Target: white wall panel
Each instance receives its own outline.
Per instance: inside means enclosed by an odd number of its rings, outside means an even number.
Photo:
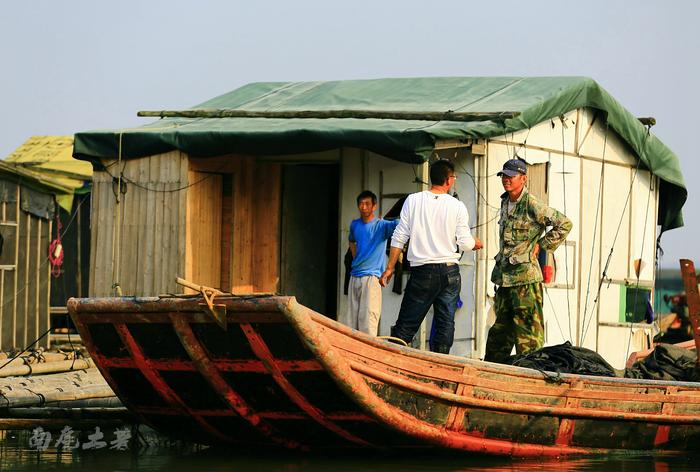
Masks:
[[[581,204],[580,181],[580,160],[576,157],[556,155],[552,155],[548,171],[549,172],[548,181],[549,206],[565,214],[573,222],[573,228],[569,235],[568,239],[573,240],[578,240],[579,217],[578,210]]]
[[[579,339],[583,338],[582,345],[591,349],[596,349],[596,329],[598,308],[594,301],[597,295],[601,272],[600,262],[601,218],[602,213],[600,202],[603,183],[601,173],[602,163],[588,160],[581,160],[581,196],[579,236],[580,269],[579,294]],[[583,335],[586,325],[593,325],[586,332],[584,338]]]
[[[599,305],[599,322],[603,322],[616,323],[620,322],[621,287],[624,285],[618,283],[609,283],[605,281],[600,288]],[[595,319],[591,323],[591,327],[588,328],[589,331],[595,328]],[[598,347],[602,341],[599,338]]]
[[[597,119],[590,130],[584,131],[584,135],[580,137],[579,148],[579,153],[582,155],[604,160],[609,162],[633,166],[637,163],[635,159],[630,153],[630,148],[611,127],[606,129],[605,123],[601,119]]]
[[[637,351],[647,349],[648,330],[634,327],[631,330],[629,326],[619,327],[601,326],[599,334],[600,344],[597,352],[613,367],[617,369],[623,369],[628,358],[631,353]]]
[[[612,247],[613,250],[611,260],[607,272],[608,277],[617,280],[622,280],[626,278],[628,273],[629,249],[630,215],[629,203],[627,199],[631,181],[631,169],[605,163],[604,175],[603,208],[602,206],[603,222],[601,230],[603,235],[601,243],[602,251],[602,262],[603,268]]]
[[[543,307],[545,327],[545,345],[551,345],[558,344],[568,341],[575,345],[576,331],[576,295],[570,290],[559,288],[545,287],[543,294]]]
[[[512,133],[505,136],[510,143],[516,143],[515,149],[518,150],[518,143],[527,143],[527,145],[539,147],[551,150],[561,151],[563,145],[566,152],[573,153],[575,143],[577,114],[576,110],[564,114],[564,125],[560,118],[556,117],[550,120],[546,120],[536,125],[531,128]],[[504,137],[496,137],[495,140],[502,141]]]
[[[634,268],[634,262],[637,258],[642,260],[640,276],[640,281],[652,282],[654,278],[654,268],[656,229],[655,217],[656,189],[651,186],[650,175],[648,171],[639,170],[633,183],[631,199],[632,219],[632,242],[630,254],[630,266],[628,278],[636,280],[636,274]]]

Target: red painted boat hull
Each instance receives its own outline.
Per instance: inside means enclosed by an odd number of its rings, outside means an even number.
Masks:
[[[435,448],[520,456],[551,456],[639,451],[670,452],[695,450],[700,438],[700,384],[562,375],[556,382],[536,371],[403,348],[352,330],[297,303],[293,297],[216,297],[216,303],[227,305],[227,329],[221,329],[207,313],[200,297],[143,298],[71,299],[67,305],[84,342],[108,383],[126,405],[145,422],[166,434],[205,443],[275,446],[303,449],[326,448]]]

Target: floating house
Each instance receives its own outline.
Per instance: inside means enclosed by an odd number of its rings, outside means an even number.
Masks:
[[[234,293],[273,292],[295,296],[306,306],[342,322],[348,304],[343,289],[349,223],[358,217],[355,198],[362,189],[372,189],[379,197],[379,214],[384,214],[404,195],[428,188],[428,165],[434,159],[450,159],[459,171],[455,194],[469,208],[471,229],[485,244],[484,251],[464,254],[460,262],[463,284],[453,354],[481,358],[493,309],[493,285],[489,280],[498,246],[498,211],[502,188],[497,173],[505,161],[517,155],[529,162],[529,190],[569,216],[575,225],[566,242],[543,262],[554,268],[552,280],[544,286],[546,344],[567,341],[596,350],[619,368],[629,352],[648,347],[653,331],[645,310],[653,294],[657,238],[665,231],[682,226],[682,208],[687,194],[676,156],[648,130],[653,120],[635,118],[593,80],[581,77],[483,78],[456,77],[250,84],[186,110],[167,110],[139,113],[161,119],[137,128],[76,133],[74,155],[94,165],[90,296],[141,295],[182,292],[175,282],[176,276]],[[380,334],[387,334],[397,315],[409,268],[394,287],[385,288]],[[425,348],[430,329],[430,316],[415,343]]]
[[[63,318],[57,323],[64,326],[68,321],[65,306],[68,297],[86,295],[89,269],[89,195],[92,169],[90,164],[72,158],[73,140],[72,136],[36,136],[29,139],[4,160],[0,160],[0,274],[0,350],[22,349],[41,337],[37,346],[48,346],[52,337],[47,332],[52,325],[51,314]]]

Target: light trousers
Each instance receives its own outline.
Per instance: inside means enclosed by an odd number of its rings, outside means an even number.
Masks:
[[[359,277],[351,276],[348,290],[349,304],[348,317],[348,326],[371,335],[376,336],[378,332],[382,300],[381,286],[377,277],[373,276],[367,276]]]

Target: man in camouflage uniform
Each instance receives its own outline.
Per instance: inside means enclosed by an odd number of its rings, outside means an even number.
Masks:
[[[498,286],[495,296],[496,321],[489,331],[484,360],[495,362],[503,362],[509,357],[514,345],[518,354],[530,352],[541,348],[544,344],[542,283],[543,279],[537,257],[539,250],[553,251],[565,240],[572,227],[572,223],[565,215],[551,208],[529,193],[525,186],[527,179],[527,167],[524,160],[518,158],[507,161],[499,173],[505,192],[502,196],[499,225],[500,250],[495,259],[496,263],[490,280]],[[549,225],[551,230],[545,232]]]

